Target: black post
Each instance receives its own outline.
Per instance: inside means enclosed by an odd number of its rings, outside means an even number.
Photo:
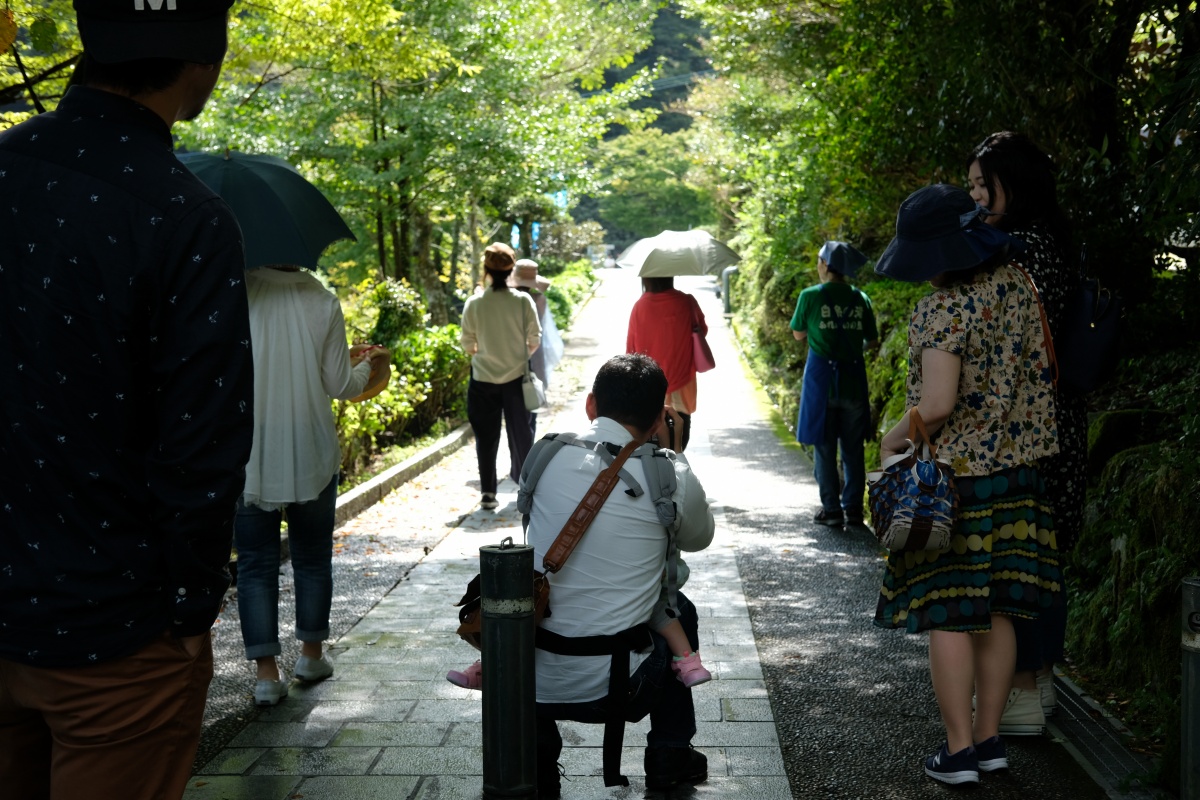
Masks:
[[[483,799],[536,798],[536,745],[534,659],[533,546],[515,545],[509,537],[499,544],[480,547],[482,664]]]
[[[1200,714],[1200,577],[1189,577],[1182,580],[1182,649],[1183,653],[1181,699],[1181,800],[1200,800]]]

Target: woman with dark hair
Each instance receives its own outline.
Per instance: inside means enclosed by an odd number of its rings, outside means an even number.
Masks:
[[[532,435],[521,384],[531,355],[540,346],[541,332],[534,300],[527,294],[510,291],[508,280],[516,260],[512,248],[502,243],[494,243],[485,248],[483,264],[490,285],[467,300],[463,310],[461,328],[461,346],[471,358],[471,375],[468,387],[468,418],[475,436],[482,497],[480,505],[485,509],[496,509],[498,480],[496,464],[502,417],[510,451],[510,476],[516,480],[532,444]]]
[[[688,415],[695,412],[697,398],[696,368],[693,359],[693,329],[706,336],[708,330],[703,313],[694,297],[674,288],[672,277],[650,277],[642,279],[643,293],[632,309],[628,326],[627,341],[627,353],[640,353],[650,356],[660,365],[668,379],[667,405]]]
[[[1071,287],[1077,283],[1077,268],[1069,256],[1073,249],[1068,221],[1058,205],[1054,165],[1048,155],[1023,134],[1005,131],[990,135],[969,154],[966,163],[972,199],[992,212],[984,221],[1023,241],[1027,248],[1015,259],[1024,267],[1038,288],[1052,335],[1057,336]],[[1028,735],[1040,733],[1045,715],[1053,712],[1057,704],[1053,683],[1053,664],[1063,659],[1066,628],[1066,595],[1036,622],[1017,621],[1017,664],[1013,691],[999,729],[1005,735]],[[1086,414],[1083,398],[1058,388],[1056,398],[1059,453],[1039,460],[1039,470],[1055,513],[1056,543],[1060,554],[1070,551],[1081,532],[1086,485]]]
[[[908,411],[880,442],[883,461],[906,449],[910,414],[919,413],[939,454],[953,468],[958,494],[958,511],[950,544],[945,550],[889,553],[876,612],[876,626],[928,633],[932,684],[946,730],[946,743],[925,761],[925,774],[943,783],[979,782],[979,773],[1008,768],[1005,746],[999,735],[999,724],[1012,683],[1016,649],[1012,618],[1036,618],[1057,599],[1061,581],[1051,514],[1042,497],[1037,461],[1057,451],[1054,395],[1043,323],[1030,283],[1011,261],[1018,244],[1005,233],[980,221],[981,211],[965,190],[941,184],[916,191],[902,204],[897,219],[897,234],[877,263],[876,272],[900,281],[929,281],[935,290],[918,302],[909,327]]]

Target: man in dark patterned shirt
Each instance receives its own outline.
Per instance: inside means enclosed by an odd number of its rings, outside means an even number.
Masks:
[[[173,156],[171,126],[200,114],[216,82],[226,47],[227,12],[233,0],[75,0],[84,52],[75,83],[56,109],[0,134],[0,673],[0,784],[4,797],[179,798],[190,773],[213,664],[209,632],[227,587],[232,521],[252,435],[252,371],[241,233],[228,208]]]

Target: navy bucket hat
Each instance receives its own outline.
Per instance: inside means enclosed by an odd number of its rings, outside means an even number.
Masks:
[[[823,245],[818,254],[821,259],[825,261],[829,269],[847,277],[852,277],[868,260],[867,256],[846,242],[830,240]]]
[[[74,0],[79,33],[84,50],[99,63],[119,63],[152,58],[166,58],[205,64],[218,64],[223,61],[227,46],[227,13],[235,0]]]
[[[1024,243],[999,229],[984,223],[981,216],[986,210],[975,203],[964,189],[946,184],[936,184],[914,191],[902,204],[897,214],[896,235],[877,262],[875,273],[906,282],[926,281],[939,274],[970,269],[1001,253],[1016,254],[1024,249]]]

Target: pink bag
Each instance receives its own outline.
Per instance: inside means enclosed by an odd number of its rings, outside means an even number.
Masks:
[[[711,350],[704,336],[696,326],[692,331],[693,349],[693,359],[696,372],[700,373],[712,370],[715,366],[715,361]]]
[[[715,367],[715,361],[711,350],[701,329],[701,324],[699,320],[699,308],[695,298],[690,298],[693,306],[693,329],[692,333],[693,349],[693,362],[696,373],[702,373],[711,370]]]

